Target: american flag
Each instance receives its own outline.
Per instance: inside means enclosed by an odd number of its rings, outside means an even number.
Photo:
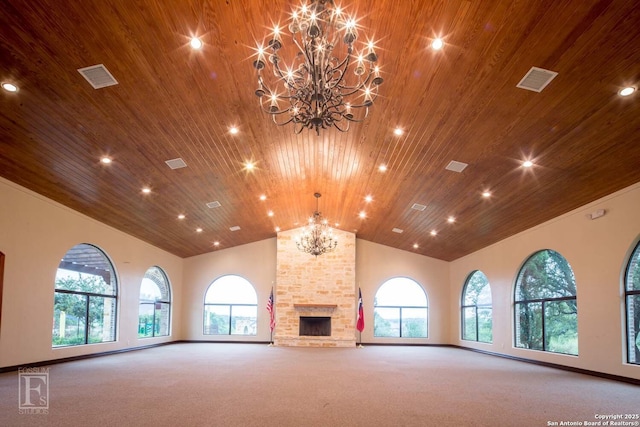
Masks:
[[[266,306],[267,310],[270,314],[270,329],[272,333],[274,331],[275,325],[274,308],[273,303],[274,305],[273,289],[272,289]]]

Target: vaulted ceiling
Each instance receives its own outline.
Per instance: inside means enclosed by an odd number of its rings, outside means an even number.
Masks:
[[[619,89],[640,84],[640,8],[635,0],[587,1],[341,0],[342,9],[358,16],[359,40],[374,39],[384,82],[366,120],[343,133],[333,129],[295,134],[291,127],[278,127],[259,107],[253,63],[256,45],[264,42],[273,24],[284,23],[298,2],[286,0],[77,1],[5,0],[0,13],[0,80],[18,86],[17,93],[0,91],[0,176],[183,258],[274,237],[278,226],[282,231],[303,225],[316,206],[315,192],[321,193],[320,212],[340,229],[355,232],[358,238],[444,260],[455,259],[640,181],[640,93],[620,97]],[[515,87],[533,66],[559,73],[540,93]],[[103,63],[119,84],[95,90],[77,69]],[[469,165],[460,173],[444,169],[452,160]],[[188,166],[172,170],[164,161],[181,158]],[[196,35],[205,44],[196,51],[188,43]],[[445,40],[442,50],[430,49],[435,37]],[[112,164],[100,163],[103,156],[110,156]],[[216,201],[221,206],[209,209],[205,204]],[[526,159],[534,163],[528,169],[521,165]],[[421,211],[410,208],[416,203],[426,207]]]

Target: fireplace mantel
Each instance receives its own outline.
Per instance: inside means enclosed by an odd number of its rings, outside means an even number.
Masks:
[[[317,312],[333,312],[337,307],[338,309],[338,304],[293,304],[293,308],[297,311]]]
[[[333,310],[337,308],[337,304],[326,304],[310,303],[307,303],[303,304],[293,304],[294,308],[299,310],[302,309],[312,309],[329,310]]]

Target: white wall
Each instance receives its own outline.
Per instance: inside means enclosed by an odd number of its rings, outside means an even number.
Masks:
[[[179,339],[180,320],[182,316],[179,306],[173,304],[172,315],[173,330],[170,337],[137,339],[139,289],[143,276],[149,267],[156,265],[164,269],[170,279],[173,299],[179,301],[182,293],[182,260],[177,257],[103,224],[10,182],[0,178],[0,251],[5,254],[4,283],[0,330],[0,367],[16,365],[151,344]],[[79,243],[90,243],[102,249],[110,258],[117,272],[119,296],[117,334],[117,342],[52,349],[54,282],[58,263],[68,250]]]
[[[449,320],[448,311],[450,294],[449,289],[449,263],[409,252],[362,240],[356,239],[356,281],[362,292],[365,320],[365,329],[362,333],[362,341],[371,343],[438,344],[448,344],[449,332]],[[373,303],[376,292],[383,283],[394,277],[408,277],[416,281],[424,288],[428,298],[428,338],[424,339],[413,338],[409,339],[377,338],[373,337]]]
[[[451,329],[450,343],[495,352],[634,378],[640,378],[640,366],[626,365],[623,285],[622,281],[625,267],[634,244],[640,234],[640,184],[636,184],[576,210],[455,261],[451,263],[450,323],[455,326]],[[579,356],[561,355],[513,347],[513,310],[512,305],[514,284],[520,268],[529,256],[541,249],[553,249],[565,257],[574,271],[577,287]],[[493,344],[484,344],[461,340],[460,300],[463,285],[469,273],[477,269],[485,273],[491,285],[493,302]],[[606,209],[606,216],[594,220],[587,219],[585,215],[598,209]]]
[[[261,241],[184,259],[184,283],[188,284],[184,290],[183,310],[184,316],[183,339],[188,340],[223,341],[269,341],[270,337],[268,314],[266,310],[266,303],[272,287],[275,283],[276,271],[276,239],[272,238]],[[250,282],[256,290],[258,301],[258,328],[255,336],[235,335],[203,335],[203,326],[204,296],[210,284],[219,277],[231,274],[241,276]]]

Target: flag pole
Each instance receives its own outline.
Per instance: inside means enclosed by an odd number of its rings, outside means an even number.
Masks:
[[[272,287],[269,298],[267,304],[267,311],[269,312],[270,318],[269,326],[270,328],[270,341],[268,345],[270,347],[274,345],[273,340],[273,330],[275,325],[274,318],[274,314],[275,306],[274,308],[273,285]]]
[[[362,295],[360,287],[358,287],[358,312],[357,317],[356,328],[359,333],[359,342],[357,346],[359,349],[363,348],[362,343],[361,334],[364,327],[364,311],[363,306]]]

